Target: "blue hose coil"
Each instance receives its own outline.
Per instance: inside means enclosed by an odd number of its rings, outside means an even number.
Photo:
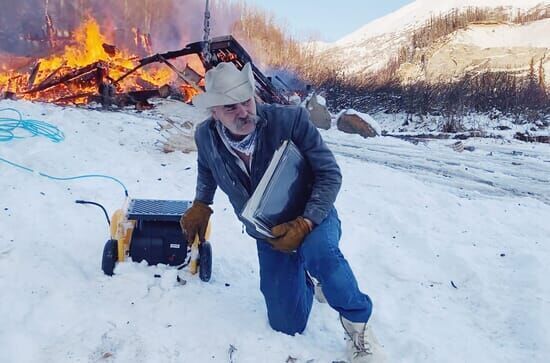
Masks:
[[[18,136],[16,133],[19,128],[29,133],[31,137],[39,136],[43,136],[57,143],[63,141],[65,137],[62,131],[53,125],[43,121],[31,119],[25,119],[18,109],[10,108],[5,108],[0,110],[0,112],[8,111],[15,112],[18,116],[17,118],[7,117],[0,117],[0,142],[6,142],[15,139],[21,139],[26,137],[24,136]]]

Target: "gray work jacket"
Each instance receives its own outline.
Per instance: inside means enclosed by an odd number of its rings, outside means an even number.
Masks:
[[[236,214],[246,227],[248,234],[255,238],[261,238],[252,226],[241,218],[241,213],[246,203],[262,177],[275,151],[284,140],[291,139],[307,160],[313,172],[312,193],[306,205],[303,215],[317,225],[325,218],[332,207],[341,185],[342,176],[333,154],[323,141],[319,132],[310,120],[307,111],[302,107],[263,104],[257,106],[258,123],[257,128],[258,133],[249,175],[240,167],[235,156],[228,150],[216,129],[216,121],[210,118],[198,125],[195,134],[195,140],[198,150],[198,173],[195,199],[211,205],[218,186],[227,194]]]

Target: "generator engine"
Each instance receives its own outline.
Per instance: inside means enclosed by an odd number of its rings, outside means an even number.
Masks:
[[[187,209],[192,205],[192,201],[180,200],[127,199],[124,207],[115,211],[110,221],[110,229],[111,239],[106,242],[103,253],[102,269],[106,275],[113,276],[116,263],[124,261],[130,256],[134,262],[146,261],[149,265],[164,264],[181,268],[189,264],[192,275],[199,271],[199,277],[204,281],[209,281],[211,276],[212,255],[210,243],[206,241],[201,243],[196,236],[191,249],[191,254],[188,259],[188,248],[187,237],[180,227],[179,221]],[[210,222],[206,232],[206,239],[210,233]]]

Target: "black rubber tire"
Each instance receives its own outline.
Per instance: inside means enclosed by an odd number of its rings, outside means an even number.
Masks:
[[[209,242],[205,241],[199,245],[199,277],[202,281],[207,282],[211,279],[212,266],[212,250],[211,246]]]
[[[115,264],[117,260],[118,254],[118,241],[111,239],[106,242],[104,247],[102,259],[102,269],[105,274],[111,277],[114,273]]]

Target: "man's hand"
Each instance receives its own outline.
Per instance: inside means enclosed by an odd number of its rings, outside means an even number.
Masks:
[[[183,231],[187,234],[188,244],[192,244],[195,238],[195,235],[198,233],[200,241],[203,242],[205,241],[205,235],[210,215],[213,213],[212,209],[206,204],[202,202],[198,201],[194,201],[192,206],[184,213],[180,220],[180,225]]]
[[[282,252],[289,253],[297,250],[300,245],[307,234],[310,233],[313,228],[313,223],[309,220],[300,216],[292,221],[274,226],[270,232],[276,237],[267,239],[274,249]]]

